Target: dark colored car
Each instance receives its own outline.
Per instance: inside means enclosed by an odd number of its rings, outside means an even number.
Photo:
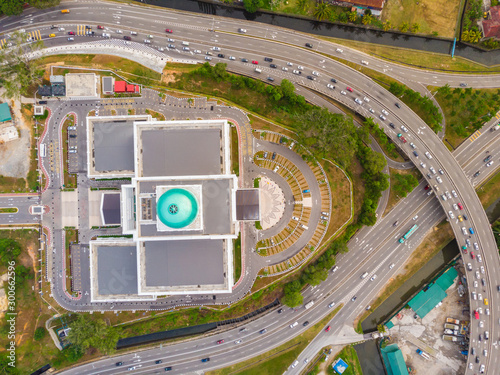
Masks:
[[[172,369],[172,368],[170,365],[169,367],[165,367],[165,369],[163,370],[167,371],[171,371]]]
[[[283,313],[283,309],[281,307],[278,311],[278,315],[279,314]],[[273,155],[274,155],[274,154],[273,153]]]
[[[225,342],[224,341],[223,339],[220,340],[219,341],[218,339],[217,344],[221,344]]]
[[[463,87],[467,87],[467,84],[465,83],[460,83],[460,86]]]
[[[43,100],[39,101],[39,104],[47,104],[47,101],[46,100]]]
[[[55,25],[51,25],[50,29],[55,29],[58,27]]]
[[[305,43],[305,46],[309,48],[313,48],[313,44],[309,43]]]
[[[397,108],[401,108],[400,104],[397,102],[396,101],[395,105]]]
[[[263,59],[268,62],[272,62],[274,60],[272,58],[266,57]]]
[[[248,62],[249,60],[245,58],[242,58],[241,61],[244,62]]]
[[[427,190],[431,187],[428,185],[426,185],[424,189],[425,190]]]
[[[90,30],[91,28],[91,26],[87,25],[86,24],[85,28]]]
[[[333,78],[331,78],[331,82],[336,83],[337,83],[337,80]]]
[[[313,81],[317,79],[316,78],[312,76],[307,76],[308,79]]]
[[[69,137],[72,138],[76,138],[76,134],[70,134]]]
[[[263,334],[267,332],[267,329],[265,328],[261,330],[258,332],[261,334]]]
[[[270,64],[270,67],[273,68],[277,68],[277,65],[275,64]]]
[[[267,77],[267,80],[271,82],[273,82],[275,79],[272,77]]]
[[[492,155],[490,155],[488,156],[482,161],[486,163],[487,162],[491,160],[492,159]]]
[[[477,177],[478,177],[480,173],[480,171],[478,171],[472,176]]]
[[[224,58],[226,56],[223,54],[218,54],[217,56],[220,58]]]
[[[118,366],[122,366],[123,364],[123,362],[118,362],[114,365]]]
[[[389,122],[389,126],[394,129],[395,129],[395,125],[391,122],[390,124]]]
[[[210,360],[210,358],[209,357],[201,359],[201,362],[209,362]]]
[[[125,36],[123,37],[125,41],[126,40],[130,41],[131,39],[131,37],[129,36]]]
[[[303,326],[305,326],[309,325],[309,321],[305,321],[303,324]]]
[[[273,160],[274,160],[276,156],[276,152],[273,152],[272,159]],[[281,311],[282,313],[282,309],[280,309]],[[281,312],[279,311],[278,311],[279,313]]]
[[[156,359],[155,364],[161,364],[162,362],[162,360],[157,360]]]

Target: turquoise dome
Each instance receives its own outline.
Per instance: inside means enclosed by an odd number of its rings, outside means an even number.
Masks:
[[[198,203],[194,195],[185,189],[175,188],[169,190],[162,194],[157,203],[157,214],[160,221],[168,227],[177,229],[185,227],[192,223],[198,213]]]

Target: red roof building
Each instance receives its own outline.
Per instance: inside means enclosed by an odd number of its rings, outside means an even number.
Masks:
[[[133,92],[131,93],[135,92],[135,86],[131,84],[127,84],[129,85],[126,85],[126,91],[129,92]]]
[[[491,7],[489,12],[490,14],[490,18],[486,20],[483,20],[483,33],[485,38],[495,37],[500,39],[500,5]]]
[[[135,91],[136,93],[140,93],[140,86],[138,85],[135,86]]]
[[[121,93],[126,92],[126,85],[125,81],[115,81],[114,87],[114,91],[117,93]]]

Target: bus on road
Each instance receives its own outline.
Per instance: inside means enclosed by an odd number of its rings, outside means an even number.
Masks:
[[[404,243],[405,241],[405,240],[409,239],[414,232],[418,229],[418,225],[416,224],[412,226],[412,227],[406,234],[402,236],[399,240],[400,243]]]

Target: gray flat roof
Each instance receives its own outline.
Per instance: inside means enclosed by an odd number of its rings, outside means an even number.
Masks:
[[[260,220],[259,207],[259,189],[249,189],[247,190],[236,190],[236,212],[237,220]]]
[[[140,193],[155,193],[155,186],[168,185],[193,185],[202,184],[203,228],[202,234],[228,234],[232,233],[231,202],[231,193],[232,179],[223,179],[219,180],[212,179],[208,180],[193,180],[163,181],[139,181]],[[164,236],[166,232],[158,232],[156,229],[156,224],[150,224],[146,225],[141,225],[141,236]],[[176,235],[200,233],[199,231],[175,231]],[[156,215],[156,207],[154,202],[153,207],[153,211]]]
[[[95,170],[99,172],[118,171],[134,171],[134,151],[133,128],[133,121],[124,121],[108,122],[94,121],[93,124]]]
[[[145,278],[147,287],[164,286],[205,285],[224,284],[224,271],[223,267],[224,263],[223,254],[225,245],[223,240],[204,240],[154,241],[145,242],[145,259],[146,273]]]
[[[98,294],[103,295],[137,294],[138,290],[137,279],[137,259],[135,246],[97,246],[97,260]]]
[[[107,193],[103,195],[103,201],[102,208],[104,220],[104,225],[120,224],[121,222],[120,196],[120,193]]]
[[[221,128],[192,128],[178,129],[172,129],[144,130],[141,132],[143,164],[143,176],[176,176],[199,175],[210,175],[221,174]]]

